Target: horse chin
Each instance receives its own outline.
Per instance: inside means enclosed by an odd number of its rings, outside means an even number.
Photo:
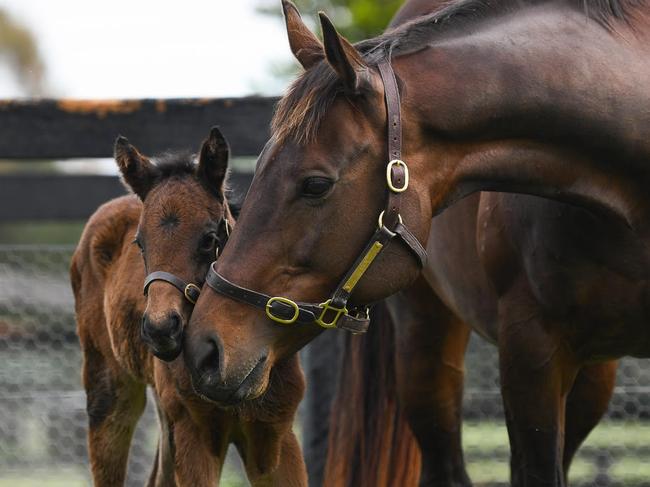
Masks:
[[[180,342],[176,342],[173,344],[168,343],[161,347],[156,344],[148,344],[150,350],[153,355],[159,359],[165,362],[172,362],[180,355],[182,350],[182,346]]]
[[[263,394],[268,386],[268,374],[266,371],[266,357],[261,357],[256,364],[245,376],[238,386],[232,388],[226,387],[222,384],[214,384],[214,378],[207,375],[202,376],[198,378],[192,377],[192,383],[196,393],[206,400],[217,404],[222,407],[236,407],[247,401],[254,400]]]

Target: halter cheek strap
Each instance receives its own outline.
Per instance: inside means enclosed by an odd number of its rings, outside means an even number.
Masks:
[[[239,286],[227,280],[216,271],[214,262],[210,268],[206,277],[206,284],[217,292],[231,298],[264,310],[270,319],[281,325],[302,324],[314,323],[324,328],[341,328],[356,333],[366,332],[369,324],[368,306],[362,306],[348,310],[348,301],[353,291],[365,273],[377,257],[394,238],[401,241],[416,259],[421,268],[425,265],[427,256],[425,250],[418,240],[403,223],[400,213],[401,194],[409,188],[409,173],[407,164],[402,160],[402,130],[399,92],[396,78],[390,62],[386,60],[378,65],[379,70],[384,86],[387,115],[388,156],[389,161],[386,167],[386,181],[388,192],[386,209],[379,215],[378,228],[350,269],[345,275],[329,299],[320,304],[297,302],[285,297],[274,297]]]

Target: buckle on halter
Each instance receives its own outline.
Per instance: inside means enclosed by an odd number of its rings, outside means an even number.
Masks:
[[[341,309],[331,305],[331,298],[326,301],[318,306],[322,308],[322,311],[318,318],[314,322],[323,328],[327,329],[331,328],[335,328],[340,317],[348,314],[348,310],[345,306]],[[335,313],[332,320],[328,322],[324,321],[326,313],[331,310]]]
[[[292,324],[297,320],[300,312],[298,305],[293,301],[287,298],[281,297],[271,297],[267,302],[265,308],[266,315],[272,320],[278,323],[287,325]],[[273,315],[272,310],[272,305],[275,301],[289,306],[293,308],[294,312],[292,318],[286,319]]]
[[[390,190],[396,193],[400,193],[405,191],[409,185],[409,171],[408,167],[405,162],[399,159],[394,159],[389,162],[387,166],[386,173],[387,184]],[[397,187],[393,184],[392,175],[392,170],[394,166],[402,166],[404,169],[404,181],[402,187]]]
[[[185,287],[183,292],[185,297],[190,303],[195,304],[200,294],[200,288],[196,285],[192,283],[188,283]]]
[[[385,210],[381,212],[378,219],[378,228],[382,228],[383,226],[383,219],[385,212]],[[400,214],[398,214],[398,220],[400,224],[403,224],[403,220]]]

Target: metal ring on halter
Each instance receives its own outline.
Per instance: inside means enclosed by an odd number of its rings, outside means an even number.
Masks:
[[[196,304],[196,298],[192,298],[192,292],[193,290],[197,298],[201,291],[199,287],[192,283],[190,283],[185,286],[184,291],[183,291],[186,298],[190,303],[195,304]]]
[[[393,159],[388,163],[386,172],[387,184],[391,191],[398,193],[404,192],[408,188],[409,184],[409,171],[408,167],[405,162],[399,159]],[[402,166],[404,169],[404,181],[402,187],[399,188],[394,186],[392,179],[392,168],[395,166]]]
[[[385,211],[385,210],[381,212],[378,219],[378,227],[381,228],[383,227],[383,218]],[[400,224],[403,224],[403,221],[401,215],[398,214],[398,220]]]

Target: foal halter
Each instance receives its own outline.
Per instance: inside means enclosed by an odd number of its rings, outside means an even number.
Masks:
[[[200,286],[191,282],[187,282],[175,275],[171,273],[163,271],[154,271],[147,275],[144,282],[143,292],[146,297],[150,286],[154,281],[163,281],[168,283],[177,288],[193,306],[196,302],[200,294],[201,290]],[[220,250],[226,243],[229,237],[231,228],[229,220],[225,216],[219,226],[224,228],[225,237],[222,241],[218,240],[218,242],[215,253],[215,259],[218,258]]]
[[[282,325],[314,323],[324,328],[340,328],[356,333],[364,333],[369,325],[369,306],[362,306],[349,310],[347,304],[351,294],[362,277],[375,259],[392,239],[399,238],[414,255],[420,267],[424,266],[427,257],[426,252],[418,240],[403,223],[400,213],[401,194],[409,188],[409,174],[408,167],[402,159],[402,133],[399,91],[395,75],[389,60],[384,60],[378,66],[384,87],[387,112],[389,161],[386,168],[386,180],[388,191],[388,199],[386,209],[379,214],[378,227],[366,246],[339,284],[329,299],[320,304],[296,302],[288,298],[279,296],[274,297],[239,286],[227,280],[216,271],[215,262],[211,265],[206,278],[206,284],[219,293],[241,302],[263,309],[271,320]]]

